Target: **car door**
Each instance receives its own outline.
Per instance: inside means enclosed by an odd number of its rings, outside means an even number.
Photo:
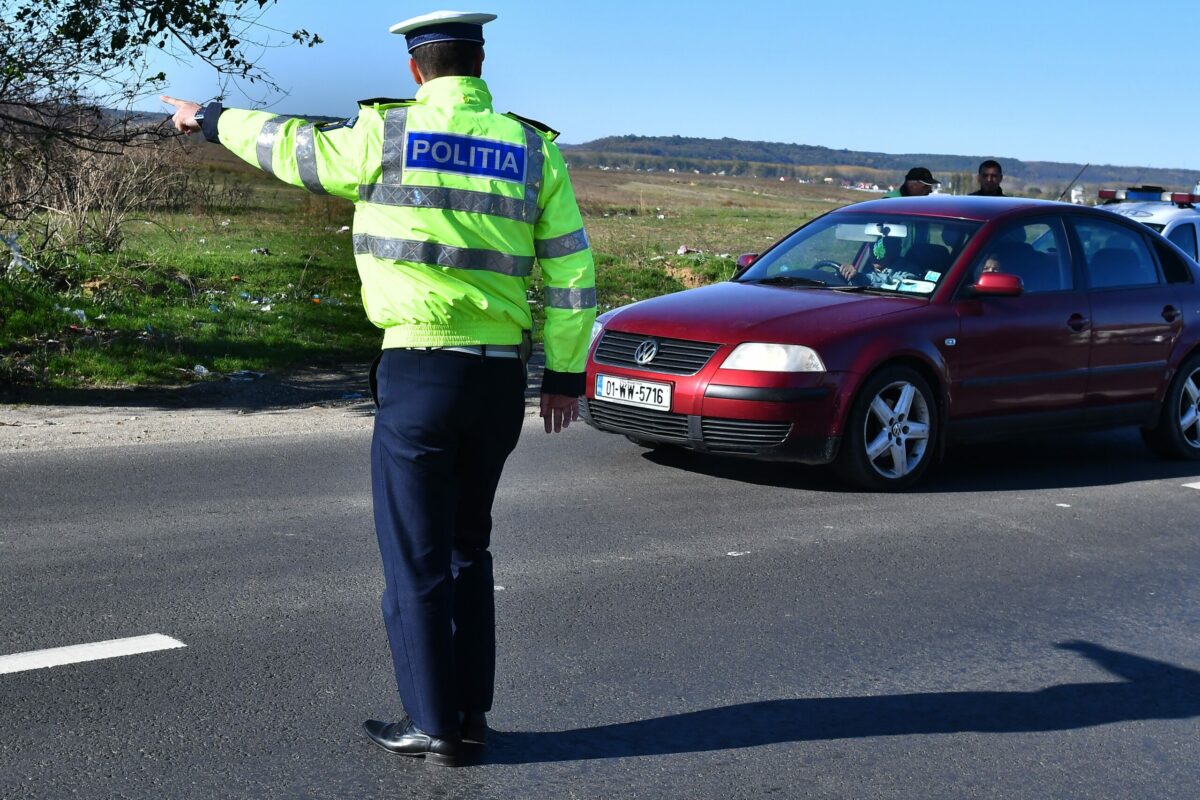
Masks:
[[[1154,397],[1164,378],[1170,354],[1183,329],[1183,315],[1175,287],[1166,281],[1146,234],[1137,227],[1090,216],[1076,216],[1070,221],[1083,258],[1092,314],[1091,349],[1087,395],[1088,419],[1098,422],[1141,421],[1150,413]]]
[[[1053,217],[1041,217],[1013,223],[997,231],[981,249],[957,301],[962,333],[955,347],[957,367],[952,412],[953,419],[1034,427],[1081,421],[1087,378],[1089,339],[1089,311],[1086,293],[1079,289],[1063,222]],[[1024,290],[1016,297],[974,296],[970,288],[985,268],[1021,276]]]

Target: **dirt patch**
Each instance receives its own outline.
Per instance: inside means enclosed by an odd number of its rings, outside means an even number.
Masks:
[[[253,381],[215,380],[178,387],[60,390],[4,389],[0,396],[0,454],[51,449],[180,442],[184,443],[285,435],[366,433],[371,429],[375,410],[369,387],[369,364],[353,364],[336,367],[314,367],[279,376],[267,375]],[[539,349],[530,363],[526,413],[535,413],[545,358]]]
[[[689,289],[707,285],[712,282],[710,279],[698,275],[688,267],[684,266],[679,266],[668,263],[665,267],[666,273],[685,287]]]

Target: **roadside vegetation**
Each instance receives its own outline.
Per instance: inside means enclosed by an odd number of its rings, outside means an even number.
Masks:
[[[176,384],[284,371],[305,365],[370,361],[381,336],[363,316],[349,230],[353,206],[335,198],[317,197],[274,181],[212,145],[174,141],[150,164],[107,164],[112,173],[71,209],[46,210],[27,219],[10,239],[21,253],[0,247],[0,386],[72,387]],[[814,216],[863,196],[859,193],[765,180],[575,169],[573,179],[597,261],[600,310],[732,277],[737,254],[758,250]],[[540,323],[542,286],[537,274],[529,295]],[[136,189],[124,205],[116,204],[114,195]],[[95,174],[100,166],[91,163],[80,174]]]
[[[170,83],[167,74],[149,69],[150,54],[210,67],[223,84],[252,84],[269,93],[279,87],[256,62],[263,48],[319,45],[321,37],[304,30],[287,31],[265,22],[263,0],[195,0],[184,4],[119,0],[8,0],[0,5],[0,391],[19,385],[71,386],[167,383],[205,375],[205,361],[230,369],[295,362],[324,334],[331,352],[359,347],[365,336],[313,318],[303,299],[314,305],[328,263],[342,258],[311,222],[347,211],[300,205],[216,162],[206,166],[176,140],[163,114],[142,115],[128,111],[138,98],[151,96]],[[253,239],[259,249],[275,244],[281,256],[268,266],[239,257],[236,250]],[[250,302],[259,284],[280,296],[278,311]],[[276,280],[301,259],[300,279]],[[332,270],[328,283],[332,292],[342,291],[340,270]]]

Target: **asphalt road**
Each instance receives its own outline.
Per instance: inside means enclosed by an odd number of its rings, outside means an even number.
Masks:
[[[398,798],[1175,798],[1200,796],[1200,490],[1200,466],[1157,462],[1131,433],[995,446],[956,454],[918,490],[898,497],[846,492],[821,471],[651,452],[585,427],[546,437],[531,422],[506,475],[495,510],[500,654],[494,744],[471,766],[452,771],[381,753],[358,734],[362,718],[399,714],[377,603],[381,573],[369,513],[366,431],[0,454],[0,655],[155,633],[175,637],[185,648],[0,675],[0,798]]]

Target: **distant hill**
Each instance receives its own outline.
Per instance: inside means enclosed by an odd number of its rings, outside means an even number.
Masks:
[[[940,179],[956,174],[974,175],[981,160],[994,157],[1003,165],[1006,179],[1011,178],[1027,186],[1062,187],[1069,183],[1084,165],[1077,163],[1026,161],[1000,156],[928,154],[897,154],[834,149],[820,146],[731,139],[708,139],[676,136],[658,137],[627,135],[602,138],[580,145],[564,145],[562,149],[571,163],[584,166],[630,169],[674,169],[678,171],[725,172],[732,175],[752,174],[762,177],[823,177],[824,168],[838,168],[833,172],[842,179],[897,183],[911,166],[927,166]],[[1090,165],[1081,178],[1081,183],[1119,186],[1149,184],[1178,189],[1192,188],[1200,173],[1194,170],[1104,165]]]

